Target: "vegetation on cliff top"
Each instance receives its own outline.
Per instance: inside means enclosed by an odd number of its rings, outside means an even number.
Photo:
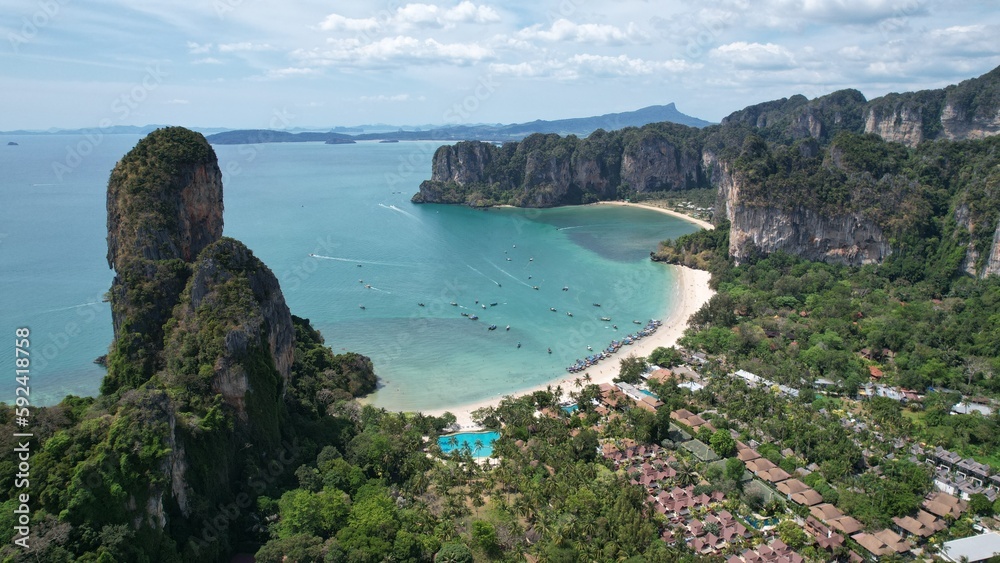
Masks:
[[[639,154],[645,146],[654,146],[659,156],[659,144],[672,147],[698,164],[704,130],[671,123],[657,123],[640,127],[628,127],[613,131],[598,130],[582,139],[572,135],[564,137],[554,134],[533,134],[518,142],[508,142],[499,147],[489,143],[463,142],[451,147],[441,147],[435,155],[435,162],[442,162],[447,152],[454,151],[459,154],[474,150],[487,152],[489,157],[482,170],[472,172],[480,179],[461,185],[453,181],[425,181],[413,202],[463,203],[474,206],[510,205],[526,207],[546,207],[557,205],[589,203],[605,200],[626,198],[637,192],[676,190],[708,187],[708,179],[701,174],[699,164],[687,178],[677,184],[662,178],[658,184],[646,186],[630,186],[622,177],[622,159],[624,154]],[[469,166],[470,159],[459,159],[458,166]]]
[[[177,181],[190,167],[216,163],[217,159],[214,151],[202,135],[182,127],[167,127],[156,130],[145,137],[116,164],[109,181],[109,197],[112,201],[114,217],[109,217],[109,227],[114,227],[112,220],[118,222],[131,240],[120,240],[116,232],[109,233],[109,266],[114,267],[120,251],[126,257],[139,257],[134,254],[142,245],[158,245],[164,242],[145,239],[154,232],[177,232],[177,194],[172,192],[183,188],[184,184]]]

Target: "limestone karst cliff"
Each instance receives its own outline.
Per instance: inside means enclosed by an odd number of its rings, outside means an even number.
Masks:
[[[698,130],[674,124],[663,123],[611,132],[600,130],[585,139],[538,134],[498,147],[490,143],[466,142],[440,147],[434,155],[431,178],[423,183],[412,201],[419,203],[464,203],[476,206],[506,204],[527,207],[544,207],[585,203],[614,198],[626,192],[644,192],[707,187],[708,181],[703,172],[700,151],[687,140],[688,130]]]
[[[128,525],[141,540],[132,552],[164,561],[213,560],[232,548],[228,539],[249,525],[242,514],[232,515],[222,528],[206,534],[201,523],[216,517],[220,507],[242,494],[251,499],[262,493],[250,485],[269,465],[297,463],[301,429],[316,428],[330,402],[370,393],[376,386],[371,360],[357,354],[333,355],[307,321],[291,316],[274,273],[240,242],[223,236],[222,180],[215,153],[202,135],[177,126],[153,131],[122,158],[111,174],[108,186],[108,264],[117,272],[109,293],[115,330],[99,410],[69,433],[81,440],[75,472],[80,482],[67,483],[67,498],[53,499],[48,508],[74,527]]]
[[[222,237],[223,221],[221,173],[212,147],[200,135],[181,128],[163,128],[148,135],[117,163],[110,176],[107,195],[108,265],[117,271],[110,292],[115,340],[109,359],[109,374],[103,386],[109,391],[125,386],[132,387],[148,379],[161,364],[159,356],[162,347],[163,325],[167,320],[187,279],[188,271],[183,265],[192,261],[202,249]]]
[[[958,227],[954,233],[923,232],[921,236],[969,239],[961,270],[977,276],[996,274],[995,257],[1000,256],[998,219],[989,207],[974,206],[963,216],[958,202],[946,210],[940,197],[924,190],[949,189],[956,198],[964,189],[976,201],[988,201],[995,179],[987,174],[992,148],[919,148],[924,140],[967,141],[990,138],[1000,132],[1000,69],[944,89],[883,96],[869,101],[857,90],[842,90],[810,100],[802,95],[753,105],[728,115],[719,125],[697,129],[665,123],[613,131],[599,131],[585,139],[541,134],[501,146],[476,141],[441,147],[433,158],[431,178],[421,184],[413,202],[546,207],[628,197],[632,194],[710,187],[718,188],[715,221],[727,220],[731,223],[730,254],[739,261],[753,252],[787,251],[807,258],[855,265],[884,262],[909,231],[924,229],[930,214],[950,214]],[[746,158],[744,145],[749,138],[758,138],[769,154]],[[980,154],[976,163],[966,163],[962,151]]]
[[[192,266],[193,272],[169,323],[166,338],[166,383],[217,396],[234,411],[236,420],[245,424],[251,422],[246,406],[253,393],[269,403],[277,403],[290,383],[294,330],[290,313],[273,273],[238,240],[223,238],[206,248]],[[260,428],[262,432],[277,430]]]
[[[768,254],[780,250],[808,259],[857,266],[881,262],[892,253],[888,237],[872,219],[856,212],[839,214],[820,213],[804,205],[782,206],[751,200],[741,196],[741,188],[747,180],[744,174],[732,172],[728,166],[724,166],[718,183],[717,206],[719,216],[729,221],[729,253],[738,263],[758,252]]]
[[[940,89],[889,95],[872,100],[865,109],[865,132],[877,134],[886,140],[898,142],[914,147],[924,140],[946,139],[950,140],[979,139],[1000,133],[1000,67],[982,76]]]

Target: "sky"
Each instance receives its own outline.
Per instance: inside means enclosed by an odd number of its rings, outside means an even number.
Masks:
[[[580,0],[460,0],[419,2],[214,0],[0,0],[0,130],[96,127],[155,124],[237,128],[319,128],[377,123],[404,125],[520,122],[597,115],[674,102],[681,112],[714,122],[750,104],[800,94],[813,98],[843,88],[857,88],[870,99],[888,93],[940,87],[980,75],[1000,65],[1000,11],[993,0],[704,0],[700,1]]]

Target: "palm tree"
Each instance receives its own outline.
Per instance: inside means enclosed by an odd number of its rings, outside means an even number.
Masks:
[[[675,480],[677,481],[678,486],[683,487],[694,484],[697,480],[694,468],[687,460],[682,459],[671,464],[671,466],[676,472]]]
[[[473,445],[473,449],[477,456],[478,458],[478,453],[484,448],[484,444],[480,438],[476,438]]]

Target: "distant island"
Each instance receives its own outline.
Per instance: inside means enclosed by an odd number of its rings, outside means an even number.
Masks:
[[[708,126],[710,122],[684,114],[677,110],[674,102],[666,105],[651,106],[630,112],[612,113],[597,116],[556,120],[536,120],[532,122],[506,125],[498,124],[460,125],[433,127],[423,130],[403,130],[349,135],[339,131],[350,131],[344,127],[325,132],[292,132],[273,130],[236,130],[207,135],[207,140],[213,144],[249,144],[283,142],[324,142],[330,144],[341,144],[337,140],[362,141],[386,141],[390,142],[427,140],[436,141],[450,141],[473,140],[502,142],[520,140],[533,133],[554,133],[562,135],[586,136],[599,129],[616,130],[628,127],[636,127],[659,122],[670,122],[697,128]]]

